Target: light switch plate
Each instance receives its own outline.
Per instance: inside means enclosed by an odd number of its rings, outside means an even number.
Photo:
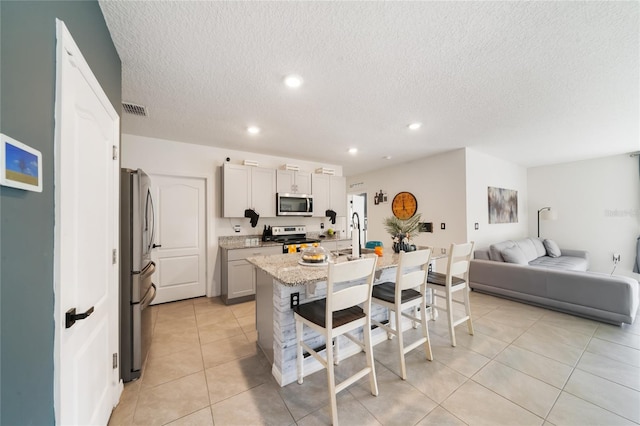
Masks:
[[[441,230],[445,230],[446,226],[445,223],[441,223]]]

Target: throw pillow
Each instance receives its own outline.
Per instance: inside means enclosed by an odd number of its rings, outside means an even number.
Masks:
[[[521,248],[516,246],[512,247],[503,249],[501,253],[503,258],[505,262],[510,263],[525,265],[529,264],[528,263],[525,255]]]
[[[494,261],[504,261],[501,253],[503,249],[515,246],[514,242],[510,240],[509,240],[491,245],[489,249],[490,253],[490,259]]]
[[[561,251],[559,247],[556,242],[552,241],[554,240],[545,239],[543,242],[544,245],[548,256],[555,258],[560,257],[561,255]]]

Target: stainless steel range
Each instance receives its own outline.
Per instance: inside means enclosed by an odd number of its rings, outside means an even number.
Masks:
[[[306,227],[301,225],[294,226],[273,226],[271,229],[273,241],[283,242],[283,253],[296,252],[300,251],[300,250],[319,242],[319,240],[307,238],[306,233]]]

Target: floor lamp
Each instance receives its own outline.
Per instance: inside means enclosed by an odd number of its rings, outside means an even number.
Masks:
[[[538,210],[538,239],[540,236],[540,220],[556,220],[557,216],[556,212],[551,210],[551,207],[544,207]]]

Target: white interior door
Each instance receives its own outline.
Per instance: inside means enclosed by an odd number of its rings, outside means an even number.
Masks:
[[[153,303],[155,304],[195,297],[204,296],[206,291],[206,230],[205,217],[206,207],[205,180],[200,178],[151,174],[152,189],[155,206],[157,233],[155,239],[157,247],[152,252],[152,258],[156,265],[156,277],[157,293]]]
[[[106,424],[122,390],[117,366],[113,362],[113,355],[118,354],[118,268],[113,251],[118,247],[118,235],[119,163],[113,157],[119,146],[119,118],[62,22],[57,20],[57,55],[55,173],[55,344],[54,367],[56,424]],[[74,308],[77,314],[91,314],[84,318],[80,317],[71,327],[66,320],[67,312]]]

